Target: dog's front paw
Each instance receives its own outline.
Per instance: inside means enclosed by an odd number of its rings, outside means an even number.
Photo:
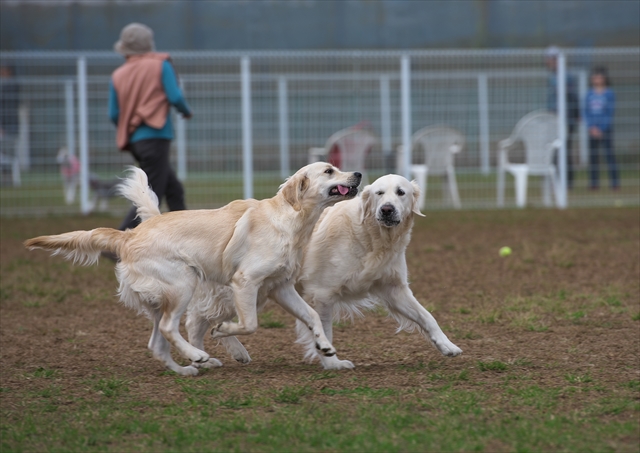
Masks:
[[[190,352],[188,359],[192,361],[193,364],[202,364],[206,363],[210,360],[210,356],[207,353],[196,348],[192,348],[194,349]],[[212,359],[215,360],[217,359]]]
[[[211,357],[206,361],[200,362],[192,362],[192,366],[197,368],[208,369],[223,366],[222,362],[215,358]]]
[[[170,369],[180,375],[185,376],[195,376],[198,374],[198,370],[196,367],[192,366],[184,366],[186,367],[170,368]]]
[[[463,351],[458,347],[450,341],[445,338],[443,339],[432,339],[434,346],[445,356],[452,357],[460,355]]]
[[[222,332],[221,330],[223,326],[226,323],[222,322],[224,323],[220,323],[212,328],[210,333],[212,338],[214,339],[227,337],[228,335]]]
[[[248,353],[247,354],[245,350],[245,353],[235,353],[231,356],[238,362],[243,364],[247,364],[251,362],[251,359]]]
[[[332,357],[321,357],[322,364],[325,370],[333,370],[354,369],[355,366],[351,361],[347,360],[339,360],[336,355]]]
[[[337,351],[333,347],[331,344],[323,342],[322,345],[320,342],[316,342],[315,346],[318,352],[324,356],[327,357],[331,357],[335,355]]]

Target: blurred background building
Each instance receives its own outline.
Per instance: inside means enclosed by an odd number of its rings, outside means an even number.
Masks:
[[[640,46],[640,2],[632,0],[236,0],[229,1],[169,0],[2,0],[0,14],[1,50],[89,50],[110,49],[123,26],[132,21],[142,21],[156,31],[158,48],[173,50],[375,49],[482,48],[544,47],[552,43],[568,47],[601,46]]]

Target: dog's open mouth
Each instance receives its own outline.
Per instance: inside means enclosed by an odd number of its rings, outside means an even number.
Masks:
[[[381,217],[383,218],[378,218],[378,221],[382,224],[387,227],[394,227],[400,224],[400,220],[398,220],[391,218]]]
[[[357,187],[350,187],[342,185],[338,185],[330,188],[329,195],[331,196],[354,197],[357,193]]]

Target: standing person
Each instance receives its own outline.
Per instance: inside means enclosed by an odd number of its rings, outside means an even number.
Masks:
[[[592,72],[590,78],[590,88],[586,96],[584,107],[584,116],[589,135],[589,147],[590,189],[595,190],[599,188],[599,148],[603,147],[609,170],[610,185],[613,190],[619,190],[619,176],[612,144],[612,126],[615,108],[615,96],[611,87],[606,67],[597,67]]]
[[[3,62],[0,66],[0,178],[2,185],[8,184],[10,180],[6,177],[5,172],[11,172],[14,186],[18,183],[19,175],[19,171],[17,157],[17,145],[19,130],[19,86],[15,80],[15,71],[12,65]]]
[[[181,92],[169,54],[155,52],[152,29],[142,24],[132,22],[121,30],[120,40],[115,43],[114,50],[126,58],[125,63],[113,72],[111,80],[109,102],[109,115],[111,120],[117,127],[116,141],[120,150],[129,151],[148,176],[150,186],[158,197],[160,203],[165,196],[170,211],[185,210],[184,189],[170,165],[169,156],[173,130],[170,114],[170,106],[174,106],[186,119],[191,118],[191,112]],[[136,227],[141,222],[136,217],[136,210],[133,206],[120,226],[120,230]]]
[[[577,93],[577,86],[575,78],[567,72],[565,84],[566,88],[566,122],[567,126],[566,139],[567,173],[567,186],[569,190],[573,187],[574,175],[574,171],[572,151],[572,136],[577,127],[580,118],[579,103],[579,99]],[[547,109],[552,112],[557,114],[558,109],[557,102],[557,89],[558,85],[557,74],[557,58],[560,52],[559,48],[552,46],[547,49],[545,54],[546,60],[546,65],[549,71],[547,82]]]

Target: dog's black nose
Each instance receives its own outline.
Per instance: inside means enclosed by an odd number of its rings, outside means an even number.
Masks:
[[[354,172],[354,176],[355,176],[359,179],[363,178],[362,177],[362,174],[359,172]]]
[[[394,206],[389,204],[384,204],[380,209],[382,215],[385,216],[389,216],[393,214],[395,210],[395,208]]]

